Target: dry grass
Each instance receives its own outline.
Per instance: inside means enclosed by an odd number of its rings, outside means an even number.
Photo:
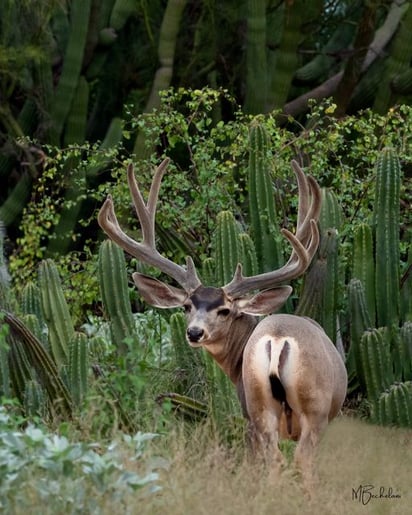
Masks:
[[[123,459],[126,469],[144,473],[146,464],[151,470],[157,455],[166,458],[168,466],[160,469],[161,492],[150,494],[144,489],[129,493],[115,485],[108,485],[102,490],[90,484],[86,484],[87,509],[81,509],[66,499],[66,494],[52,498],[45,504],[39,491],[34,488],[37,482],[33,480],[33,488],[28,483],[13,514],[20,515],[28,512],[41,515],[68,515],[76,513],[99,515],[215,515],[297,515],[396,514],[403,515],[412,514],[412,431],[376,427],[351,418],[343,417],[331,423],[321,444],[317,460],[319,482],[310,501],[304,496],[300,482],[291,467],[275,478],[262,468],[250,466],[242,443],[231,451],[211,440],[209,431],[204,427],[188,433],[186,429],[152,441],[151,446],[139,462],[131,460],[127,448],[119,448],[119,459]],[[400,495],[400,498],[373,498],[365,505],[352,497],[352,490],[358,490],[361,485],[373,485],[373,493],[378,496],[382,487],[384,494]],[[65,481],[64,477],[56,477],[56,481]],[[366,491],[364,501],[369,499]],[[68,486],[67,495],[72,495]]]
[[[304,497],[299,481],[289,469],[276,480],[263,470],[250,467],[246,459],[232,456],[220,446],[206,441],[202,435],[194,435],[190,438],[176,437],[171,440],[168,452],[171,462],[169,469],[162,473],[162,492],[156,496],[130,500],[125,510],[142,515],[219,515],[313,514],[404,514],[412,513],[412,431],[383,428],[368,425],[357,420],[342,417],[331,424],[322,442],[317,461],[319,484],[310,502]],[[381,487],[385,493],[399,494],[401,498],[373,498],[365,505],[352,497],[352,489],[357,490],[360,485],[374,485],[372,493],[379,495]],[[364,501],[368,501],[368,493],[364,493]]]

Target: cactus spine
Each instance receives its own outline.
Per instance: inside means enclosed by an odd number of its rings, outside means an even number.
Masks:
[[[158,396],[157,399],[158,402],[162,402],[166,400],[170,402],[176,412],[182,415],[186,418],[190,420],[199,420],[206,417],[208,414],[208,409],[207,404],[187,396],[176,393],[166,393]]]
[[[376,235],[376,274],[375,278],[376,296],[377,322],[379,326],[390,326],[398,323],[400,298],[399,287],[399,266],[400,256],[399,252],[400,196],[400,166],[398,158],[392,149],[384,149],[378,158],[375,197],[374,224]]]
[[[104,307],[106,312],[110,319],[113,342],[117,347],[120,354],[124,356],[127,352],[127,345],[125,339],[135,338],[135,326],[131,309],[128,288],[126,269],[126,263],[123,251],[113,242],[106,240],[101,245],[99,251],[99,264],[98,268],[101,293]]]
[[[27,314],[22,317],[22,321],[25,325],[42,344],[47,351],[50,351],[48,340],[48,332],[46,326],[42,326],[39,321],[36,315],[32,314]]]

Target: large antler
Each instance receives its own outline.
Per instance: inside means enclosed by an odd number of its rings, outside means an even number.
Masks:
[[[131,195],[141,227],[143,240],[140,244],[128,236],[121,228],[115,214],[112,197],[109,195],[100,210],[98,216],[98,223],[110,238],[128,253],[145,263],[155,267],[174,279],[189,295],[201,285],[192,258],[187,257],[186,268],[176,264],[163,256],[156,250],[155,235],[155,216],[161,180],[171,159],[167,158],[156,168],[146,205],[135,178],[133,165],[129,165],[127,171],[128,184]]]
[[[242,276],[242,265],[238,264],[232,281],[222,288],[229,297],[236,298],[254,290],[268,289],[302,275],[308,267],[319,245],[319,233],[317,225],[321,206],[321,195],[319,186],[313,178],[304,174],[297,162],[293,160],[292,165],[297,179],[299,192],[299,203],[296,235],[285,229],[281,229],[282,233],[292,245],[293,251],[287,263],[279,269],[254,276],[246,277]]]

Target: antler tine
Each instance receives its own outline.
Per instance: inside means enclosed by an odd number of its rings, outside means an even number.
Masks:
[[[319,186],[313,177],[305,175],[301,168],[295,160],[292,160],[291,164],[296,176],[298,184],[299,197],[296,236],[300,241],[308,243],[311,235],[310,220],[318,220],[319,218],[321,206],[321,192]]]
[[[297,221],[297,227],[301,226],[305,218],[310,206],[309,197],[309,189],[308,178],[304,173],[302,169],[296,160],[292,160],[291,165],[295,174],[297,181],[298,185],[299,197],[299,201]]]
[[[127,175],[128,185],[136,212],[141,225],[143,238],[143,242],[152,247],[155,247],[155,217],[159,191],[162,179],[170,160],[169,158],[165,158],[160,165],[156,168],[149,194],[147,205],[145,203],[135,178],[134,169],[133,164],[129,164],[127,170]]]
[[[318,247],[320,238],[317,223],[319,217],[321,204],[321,194],[320,189],[314,178],[305,175],[296,161],[292,161],[292,167],[297,178],[299,193],[299,203],[296,235],[285,229],[281,229],[282,233],[290,243],[292,247],[292,253],[286,264],[277,270],[249,277],[243,277],[240,263],[231,282],[223,287],[226,294],[232,297],[239,297],[252,290],[265,289],[273,287],[279,284],[293,279],[303,274],[309,265]]]
[[[166,158],[156,169],[150,190],[147,204],[146,205],[134,175],[133,165],[128,165],[127,174],[129,187],[138,218],[141,225],[143,240],[140,244],[128,236],[121,228],[115,213],[112,197],[109,195],[100,210],[98,216],[98,223],[108,236],[124,250],[144,263],[155,267],[174,279],[183,287],[186,292],[191,293],[201,285],[192,258],[187,258],[186,268],[180,266],[161,255],[156,248],[155,241],[155,217],[157,201],[162,178],[170,160]]]

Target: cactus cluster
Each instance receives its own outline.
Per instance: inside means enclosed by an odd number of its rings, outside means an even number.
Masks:
[[[37,284],[30,282],[22,289],[19,305],[10,301],[11,294],[4,280],[0,278],[2,295],[0,301],[0,327],[6,328],[4,337],[7,344],[0,347],[1,358],[0,373],[0,394],[9,397],[15,396],[20,400],[28,415],[42,414],[70,416],[75,409],[81,406],[87,395],[90,381],[90,350],[93,346],[93,338],[75,330],[67,303],[63,291],[57,267],[52,260],[48,259],[40,263]],[[113,343],[121,355],[127,352],[126,339],[136,338],[128,291],[124,256],[122,251],[113,242],[104,242],[100,251],[99,272],[104,306],[109,317]]]
[[[124,355],[127,354],[127,345],[135,341],[135,329],[128,291],[128,283],[126,269],[126,263],[123,251],[116,244],[109,240],[105,240],[101,245],[99,251],[99,284],[104,308],[110,320],[112,339],[119,352]]]
[[[374,422],[383,425],[394,425],[402,427],[412,427],[412,381],[408,381],[409,382],[396,383],[390,386],[390,388],[380,394],[377,400],[372,404],[371,417]]]
[[[371,418],[378,423],[386,424],[411,425],[412,396],[408,395],[412,378],[412,338],[409,305],[403,306],[402,300],[405,296],[402,290],[408,287],[406,283],[402,285],[400,280],[399,259],[400,239],[399,241],[400,166],[398,158],[392,149],[384,149],[378,157],[374,209],[371,225],[362,222],[354,232],[353,249],[352,279],[349,284],[349,307],[351,330],[351,346],[349,350],[348,363],[349,375],[361,389],[365,393],[371,407]]]

